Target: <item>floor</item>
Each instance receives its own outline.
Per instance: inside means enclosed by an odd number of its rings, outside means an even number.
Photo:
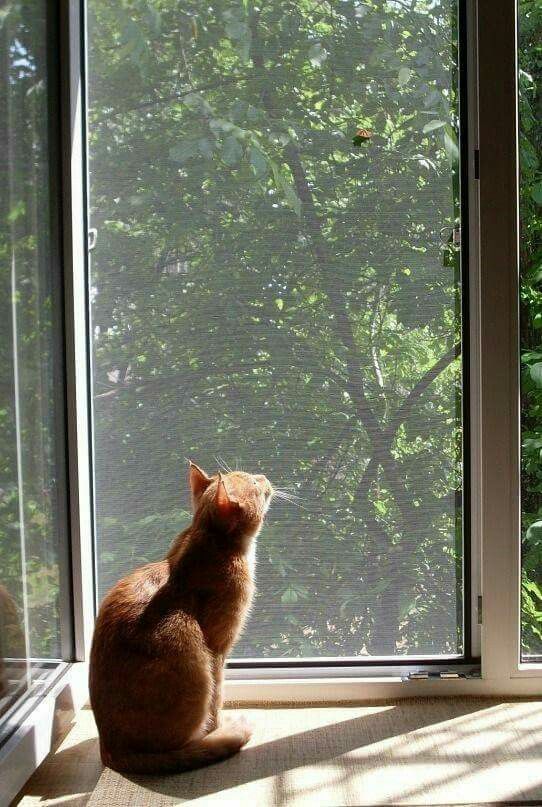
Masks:
[[[372,705],[346,705],[241,710],[255,727],[251,743],[234,759],[197,771],[165,777],[124,777],[100,766],[96,730],[90,709],[80,711],[68,735],[41,766],[13,804],[28,807],[56,805],[70,807],[163,807],[191,802],[203,805],[246,805],[250,807],[307,807],[375,807],[379,805],[410,805],[441,807],[453,805],[542,804],[542,701],[501,702],[487,699],[431,699]]]
[[[22,792],[12,804],[27,807],[58,805],[64,807],[85,807],[97,784],[103,771],[99,756],[97,733],[92,711],[87,706],[77,714],[70,730],[46,759],[31,778]]]

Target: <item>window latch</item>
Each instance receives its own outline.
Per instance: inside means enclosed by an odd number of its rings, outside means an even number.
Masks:
[[[97,238],[98,233],[96,228],[88,228],[88,251],[92,251],[96,246]]]
[[[466,677],[465,673],[450,670],[444,671],[430,671],[422,670],[420,671],[414,671],[409,673],[403,680],[413,681],[414,680],[441,680],[465,678]]]
[[[419,670],[413,671],[402,677],[402,681],[406,682],[418,680],[442,680],[465,679],[480,678],[480,673],[478,668],[473,668],[465,671],[453,670],[429,671],[431,670]]]
[[[442,246],[458,248],[461,246],[461,230],[460,226],[446,226],[440,229],[440,238]]]
[[[439,671],[435,672],[425,671],[417,671],[413,672],[410,672],[407,677],[403,678],[404,681],[423,680],[441,680],[465,678],[465,674],[463,673],[452,671]]]

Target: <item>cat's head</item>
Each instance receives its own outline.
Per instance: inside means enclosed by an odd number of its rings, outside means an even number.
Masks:
[[[267,478],[259,473],[255,475],[239,471],[235,471],[224,474],[220,472],[210,477],[194,463],[190,462],[189,473],[189,481],[195,518],[218,526],[227,533],[250,538],[256,536],[261,527],[273,495],[273,487]]]

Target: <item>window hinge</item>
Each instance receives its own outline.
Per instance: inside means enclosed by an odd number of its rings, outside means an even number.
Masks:
[[[482,625],[483,623],[483,599],[481,594],[477,598],[477,621],[478,625]]]
[[[456,226],[453,230],[452,237],[452,243],[454,247],[460,247],[461,245],[461,228]]]

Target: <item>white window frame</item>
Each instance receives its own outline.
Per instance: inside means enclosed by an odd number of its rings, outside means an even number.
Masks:
[[[497,13],[494,0],[468,0],[469,31],[468,54],[470,139],[469,172],[470,293],[472,602],[473,655],[482,655],[480,679],[402,680],[409,668],[297,668],[228,670],[225,698],[242,703],[363,701],[424,696],[534,696],[542,694],[542,666],[520,662],[520,549],[519,269],[518,226],[517,15],[516,0],[500,0]],[[84,1],[61,0],[64,147],[63,164],[64,254],[70,516],[75,654],[49,691],[0,751],[0,779],[4,784],[0,800],[11,799],[51,747],[52,729],[60,693],[68,693],[75,709],[87,698],[87,669],[94,617],[94,567],[89,384],[86,188],[85,66],[83,57]],[[474,149],[479,148],[480,180],[474,177]],[[478,597],[482,596],[483,623],[477,632]]]
[[[469,32],[467,46],[469,86],[469,209],[470,259],[469,263],[471,396],[471,458],[472,594],[473,656],[480,648],[482,676],[478,679],[426,680],[403,681],[400,670],[373,670],[360,675],[359,667],[331,673],[323,668],[310,670],[302,677],[294,670],[286,677],[272,679],[268,670],[251,679],[229,674],[226,694],[236,701],[301,701],[376,700],[384,698],[465,695],[482,696],[542,696],[542,665],[521,662],[521,582],[519,320],[519,212],[517,68],[517,0],[500,0],[498,11],[493,0],[468,0]],[[479,156],[479,180],[475,175],[475,150]],[[480,629],[475,631],[480,605],[483,617]]]
[[[88,701],[88,662],[94,619],[94,576],[90,455],[90,435],[88,409],[88,356],[85,320],[87,311],[86,262],[85,187],[84,148],[86,135],[84,120],[84,65],[82,59],[81,37],[83,29],[84,4],[78,0],[59,0],[60,35],[62,208],[62,257],[64,284],[64,299],[68,467],[70,547],[72,580],[71,615],[62,612],[62,634],[73,632],[73,653],[58,668],[44,691],[32,692],[10,711],[9,722],[15,730],[0,747],[0,807],[7,807],[52,748],[61,733],[67,729],[74,715]]]

